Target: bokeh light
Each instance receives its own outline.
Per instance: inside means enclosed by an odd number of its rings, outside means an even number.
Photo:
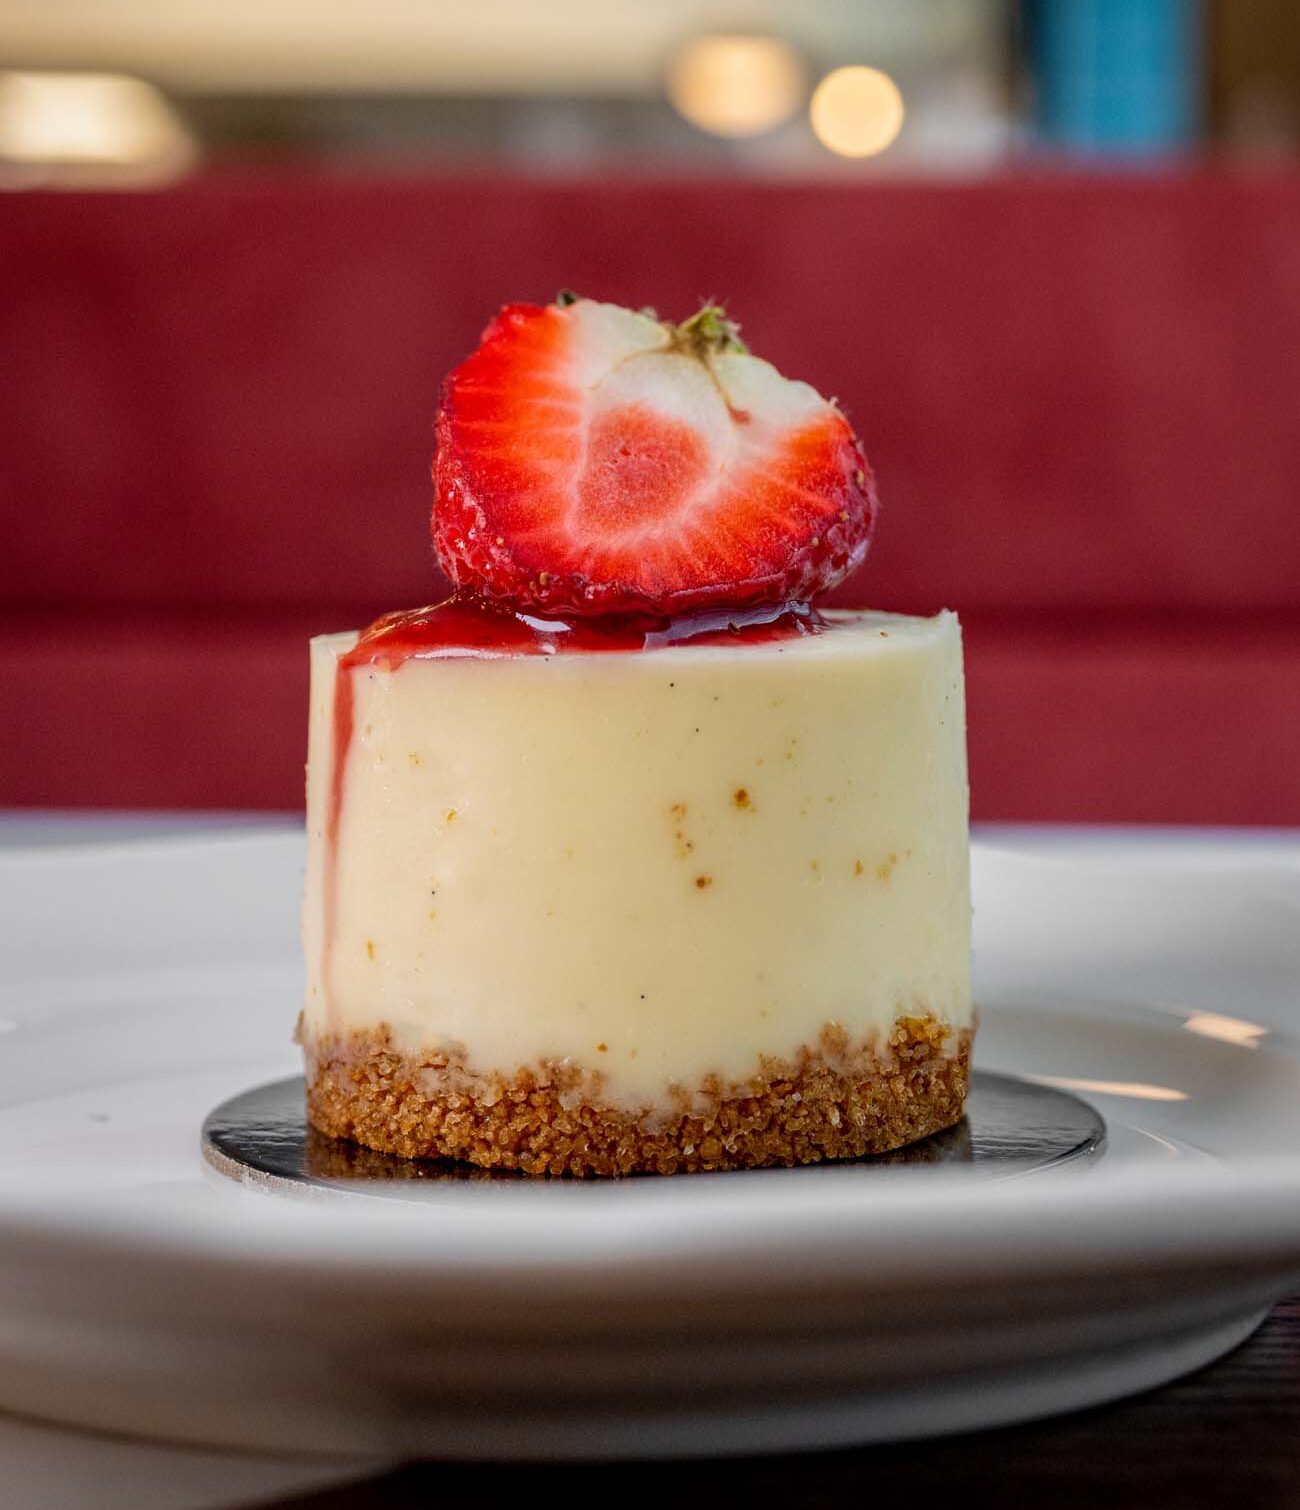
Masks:
[[[796,50],[778,38],[759,35],[721,34],[697,37],[683,46],[672,58],[667,77],[667,94],[680,115],[702,130],[725,137],[743,138],[764,133],[789,120],[800,109],[805,85],[804,70]]]
[[[62,175],[75,183],[105,172],[132,176],[136,182],[164,182],[187,168],[196,156],[192,139],[162,93],[143,79],[107,73],[13,71],[0,73],[0,163],[13,171]]]
[[[884,151],[896,138],[902,126],[905,112],[901,93],[893,79],[878,69],[862,66],[848,66],[834,70],[823,78],[814,92],[810,105],[810,117],[813,130],[820,142],[833,153],[847,157],[868,157]]]

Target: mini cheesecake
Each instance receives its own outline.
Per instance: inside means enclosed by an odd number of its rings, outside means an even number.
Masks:
[[[885,1152],[950,1126],[963,1115],[972,1033],[967,787],[961,644],[957,618],[838,612],[731,618],[727,628],[617,633],[541,621],[455,600],[444,608],[383,620],[364,636],[333,634],[312,641],[305,947],[308,983],[299,1033],[306,1054],[309,1119],[319,1131],[387,1152],[540,1174],[617,1175],[788,1165]]]
[[[859,438],[836,403],[752,354],[725,310],[709,304],[681,323],[564,293],[549,305],[507,304],[444,383],[437,417],[431,540],[454,595],[439,605],[312,641],[304,939],[308,981],[299,1034],[306,1055],[308,1116],[317,1132],[385,1153],[543,1175],[612,1176],[794,1165],[891,1151],[957,1123],[964,1109],[972,1035],[966,773],[961,642],[957,618],[818,612],[815,602],[863,563],[877,522],[875,481]]]

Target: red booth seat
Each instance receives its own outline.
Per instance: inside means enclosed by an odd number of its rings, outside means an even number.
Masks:
[[[468,181],[364,182],[316,177],[207,181],[158,195],[11,196],[0,219],[0,300],[7,382],[0,412],[0,598],[7,646],[0,686],[0,803],[287,807],[301,805],[307,636],[437,596],[427,537],[428,469],[438,382],[503,299],[548,297],[559,286],[682,315],[703,295],[725,296],[761,354],[838,396],[863,433],[884,501],[876,550],[838,600],[918,611],[956,606],[967,628],[973,806],[976,817],[1298,823],[1300,809],[1300,175],[1015,179],[963,185],[816,186]]]

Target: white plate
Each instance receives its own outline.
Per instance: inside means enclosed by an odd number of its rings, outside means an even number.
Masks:
[[[1287,1031],[1300,1023],[1300,843],[1160,842],[979,848],[976,860],[977,975],[983,1018],[976,1056],[981,1066],[1080,1086],[1110,1123],[1109,1151],[1089,1166],[993,1182],[964,1179],[960,1170],[828,1168],[601,1185],[436,1184],[427,1203],[277,1199],[204,1174],[197,1135],[207,1109],[238,1090],[297,1068],[289,1036],[301,984],[295,934],[301,839],[263,834],[0,854],[0,1405],[83,1424],[204,1442],[350,1453],[567,1456],[737,1452],[918,1436],[1044,1414],[1146,1387],[1202,1363],[1247,1335],[1271,1301],[1300,1286],[1300,1056]]]

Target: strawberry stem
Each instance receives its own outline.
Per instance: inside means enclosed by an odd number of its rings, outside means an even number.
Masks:
[[[715,304],[705,304],[693,317],[671,328],[676,346],[701,359],[724,353],[746,354],[748,349],[740,337],[738,324],[729,319],[724,308]]]

